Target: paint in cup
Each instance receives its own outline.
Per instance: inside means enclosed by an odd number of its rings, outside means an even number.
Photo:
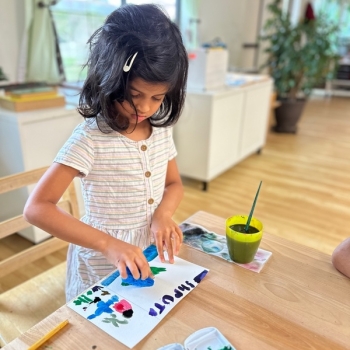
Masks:
[[[227,246],[229,253],[231,259],[235,262],[243,264],[249,263],[253,261],[256,253],[258,249],[262,238],[263,232],[263,224],[257,219],[252,216],[248,232],[245,232],[245,227],[249,216],[243,215],[236,215],[231,217],[226,220],[226,234]]]

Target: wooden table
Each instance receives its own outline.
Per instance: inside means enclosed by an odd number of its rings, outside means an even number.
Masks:
[[[331,264],[330,257],[323,253],[269,234],[265,233],[261,244],[261,248],[271,251],[272,255],[260,273],[255,273],[221,259],[183,245],[179,257],[211,269],[205,279],[164,318],[149,335],[134,348],[154,350],[169,343],[177,342],[181,343],[193,332],[201,328],[213,326],[219,329],[237,350],[266,349],[299,349],[327,350],[350,349],[350,280],[335,270]],[[3,348],[18,350],[25,349],[62,320],[69,319],[69,324],[41,347],[52,346],[53,350],[80,349],[128,349],[126,347],[83,318],[65,305]],[[197,223],[219,234],[224,234],[224,219],[204,212],[199,212],[188,219],[188,222]]]

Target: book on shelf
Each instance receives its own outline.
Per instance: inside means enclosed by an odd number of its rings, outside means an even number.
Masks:
[[[48,83],[44,82],[35,82],[17,83],[1,82],[1,89],[2,89],[6,92],[7,92],[19,89],[23,89],[41,87],[46,87],[50,86]]]
[[[39,99],[43,97],[50,97],[57,96],[58,92],[56,88],[47,86],[47,87],[22,88],[12,90],[5,92],[6,97],[7,96],[16,99]]]
[[[13,97],[8,95],[0,96],[0,107],[11,110],[16,112],[20,112],[33,110],[40,109],[58,107],[65,106],[66,102],[64,96],[56,92],[56,94],[54,95],[21,97]]]

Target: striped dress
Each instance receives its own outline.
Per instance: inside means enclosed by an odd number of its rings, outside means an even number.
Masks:
[[[153,128],[151,136],[147,140],[139,141],[133,141],[115,131],[106,134],[100,131],[95,121],[88,120],[78,125],[71,136],[63,146],[53,161],[78,169],[81,174],[81,183],[85,209],[85,214],[82,221],[114,237],[137,246],[144,250],[152,241],[150,227],[153,213],[161,201],[163,195],[168,162],[177,155],[173,140],[171,128]],[[67,264],[66,296],[67,302],[116,269],[101,253],[81,246],[70,244],[68,249]]]

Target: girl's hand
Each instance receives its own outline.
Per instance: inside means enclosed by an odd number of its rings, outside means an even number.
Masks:
[[[134,278],[137,279],[141,278],[143,281],[149,277],[153,278],[153,275],[147,260],[140,248],[131,244],[124,242],[113,237],[109,236],[110,238],[106,245],[106,249],[102,252],[105,257],[113,264],[117,267],[119,271],[122,278],[125,279],[128,277],[126,268],[128,267]]]
[[[170,216],[166,216],[164,213],[160,215],[155,212],[153,217],[151,226],[151,230],[154,236],[159,257],[162,262],[166,261],[165,260],[164,255],[164,250],[167,251],[168,257],[170,263],[174,263],[174,255],[177,255],[183,240],[183,235],[181,230],[178,225],[174,222]]]
[[[122,278],[127,278],[127,272],[127,266],[135,279],[146,279],[153,276],[146,258],[140,248],[117,239],[91,226],[84,223],[61,209],[56,205],[71,182],[79,175],[79,171],[71,167],[54,162],[40,180],[27,201],[24,211],[26,220],[59,238],[77,245],[101,252],[112,264],[119,268]]]

